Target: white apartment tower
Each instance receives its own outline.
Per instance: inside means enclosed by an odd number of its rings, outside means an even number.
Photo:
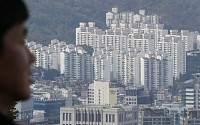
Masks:
[[[125,49],[118,53],[117,58],[118,62],[117,67],[118,76],[117,79],[118,83],[121,83],[125,85],[130,84],[134,84],[136,85],[140,83],[139,77],[140,75],[140,67],[141,69],[140,62],[140,57],[145,54],[144,53],[143,51],[142,53],[140,49],[132,49],[134,48],[126,50]]]
[[[77,28],[76,29],[76,46],[81,45],[85,45],[94,47],[98,47],[99,45],[100,42],[101,44],[101,35],[103,34],[102,30],[97,28],[96,26],[95,28],[95,23],[93,22],[89,22],[87,27],[86,24],[87,23],[83,23],[81,22],[79,27]]]
[[[74,47],[73,45],[69,44],[64,52],[61,52],[60,57],[60,73],[70,77],[70,78],[74,80],[91,81],[93,80],[92,60],[91,56],[87,53],[86,52],[86,51],[81,48],[83,47]]]
[[[141,58],[141,76],[140,74],[141,81],[141,85],[144,85],[146,90],[157,89],[173,85],[173,77],[172,72],[174,72],[170,69],[172,69],[172,61],[170,57],[166,54],[161,51],[156,51],[158,52],[150,52],[149,54],[145,54],[145,56]]]
[[[128,35],[130,31],[124,28],[126,27],[122,26],[121,27],[117,28],[119,27],[112,27],[112,29],[110,29],[106,30],[104,35],[102,35],[102,44],[104,44],[106,46],[112,46],[116,49],[115,50],[121,51],[119,50],[126,49],[127,47],[127,45]]]
[[[163,52],[167,53],[168,55],[172,57],[173,61],[173,77],[174,75],[175,79],[178,79],[180,75],[181,74],[185,74],[186,72],[186,55],[185,44],[187,44],[183,41],[181,41],[181,37],[180,36],[172,35],[167,35],[164,37],[164,41],[162,45]]]
[[[93,55],[94,76],[94,80],[101,80],[108,81],[117,80],[117,51],[113,49],[115,48],[111,46],[106,47],[105,48],[102,44],[100,48],[95,48]]]
[[[138,24],[142,23],[149,24],[158,24],[158,15],[145,15],[145,10],[139,10],[139,14],[135,14],[135,13],[131,11],[127,11],[120,13],[118,13],[118,8],[112,8],[112,11],[107,13],[106,14],[106,23],[107,27],[109,27],[113,24],[115,24],[119,25],[120,23],[127,24],[128,28],[136,27],[140,27],[139,26]]]

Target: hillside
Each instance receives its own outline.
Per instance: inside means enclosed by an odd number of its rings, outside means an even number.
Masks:
[[[165,28],[170,29],[188,29],[192,31],[196,30],[200,31],[200,0],[166,0],[168,1],[160,0],[25,0],[30,10],[31,16],[28,22],[29,31],[28,40],[32,40],[39,43],[48,44],[50,40],[56,38],[60,40],[66,41],[68,43],[75,43],[75,28],[79,26],[79,22],[86,22],[91,21],[96,22],[96,25],[100,28],[105,29],[105,13],[111,10],[112,7],[118,7],[120,11],[124,11],[128,10],[136,12],[140,9],[145,9],[148,15],[154,13],[160,15],[160,22],[165,24]]]

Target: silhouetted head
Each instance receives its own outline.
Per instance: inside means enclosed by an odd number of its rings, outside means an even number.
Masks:
[[[28,17],[28,12],[26,7],[22,0],[0,0],[0,18],[1,16],[0,23],[0,103],[3,101],[8,101],[10,102],[22,100],[26,99],[30,97],[30,90],[29,86],[31,82],[30,76],[32,73],[30,68],[31,64],[35,61],[35,58],[33,54],[31,54],[29,50],[25,44],[25,40],[27,32],[27,29],[25,23]]]
[[[4,45],[3,46],[4,41],[3,43],[3,38],[5,34],[9,29],[15,25],[25,22],[28,18],[29,16],[28,11],[23,1],[21,0],[0,0],[0,18],[1,16],[0,23],[0,53],[2,53]]]

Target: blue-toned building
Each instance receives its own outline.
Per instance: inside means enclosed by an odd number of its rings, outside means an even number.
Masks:
[[[186,69],[187,77],[189,77],[193,74],[195,73],[199,73],[200,71],[200,51],[198,50],[196,51],[188,51],[186,57]]]
[[[35,99],[34,102],[34,110],[41,110],[45,111],[45,112],[44,116],[45,120],[58,119],[59,119],[60,115],[60,107],[66,106],[65,105],[66,99]]]
[[[32,94],[34,99],[34,104],[33,108],[34,112],[43,112],[43,115],[41,116],[35,115],[34,119],[38,119],[39,118],[43,120],[43,121],[47,121],[50,123],[57,124],[59,123],[60,111],[60,107],[67,106],[72,106],[72,99],[71,90],[69,90],[62,88],[58,88],[57,86],[53,87],[40,84],[35,84],[31,86],[31,88],[33,92]]]

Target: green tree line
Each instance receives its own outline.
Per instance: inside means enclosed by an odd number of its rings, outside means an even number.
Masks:
[[[95,22],[98,27],[104,29],[106,28],[105,23],[105,13],[111,10],[112,7],[118,7],[120,11],[133,11],[137,13],[139,9],[145,9],[148,14],[158,14],[161,23],[165,24],[165,29],[187,29],[193,31],[200,31],[199,27],[200,25],[200,0],[25,0],[27,4],[30,11],[30,18],[28,21],[29,31],[28,40],[35,41],[39,43],[42,43],[46,45],[51,42],[49,40],[56,38],[63,41],[75,44],[75,28],[79,26],[79,22],[87,22],[91,21]]]

